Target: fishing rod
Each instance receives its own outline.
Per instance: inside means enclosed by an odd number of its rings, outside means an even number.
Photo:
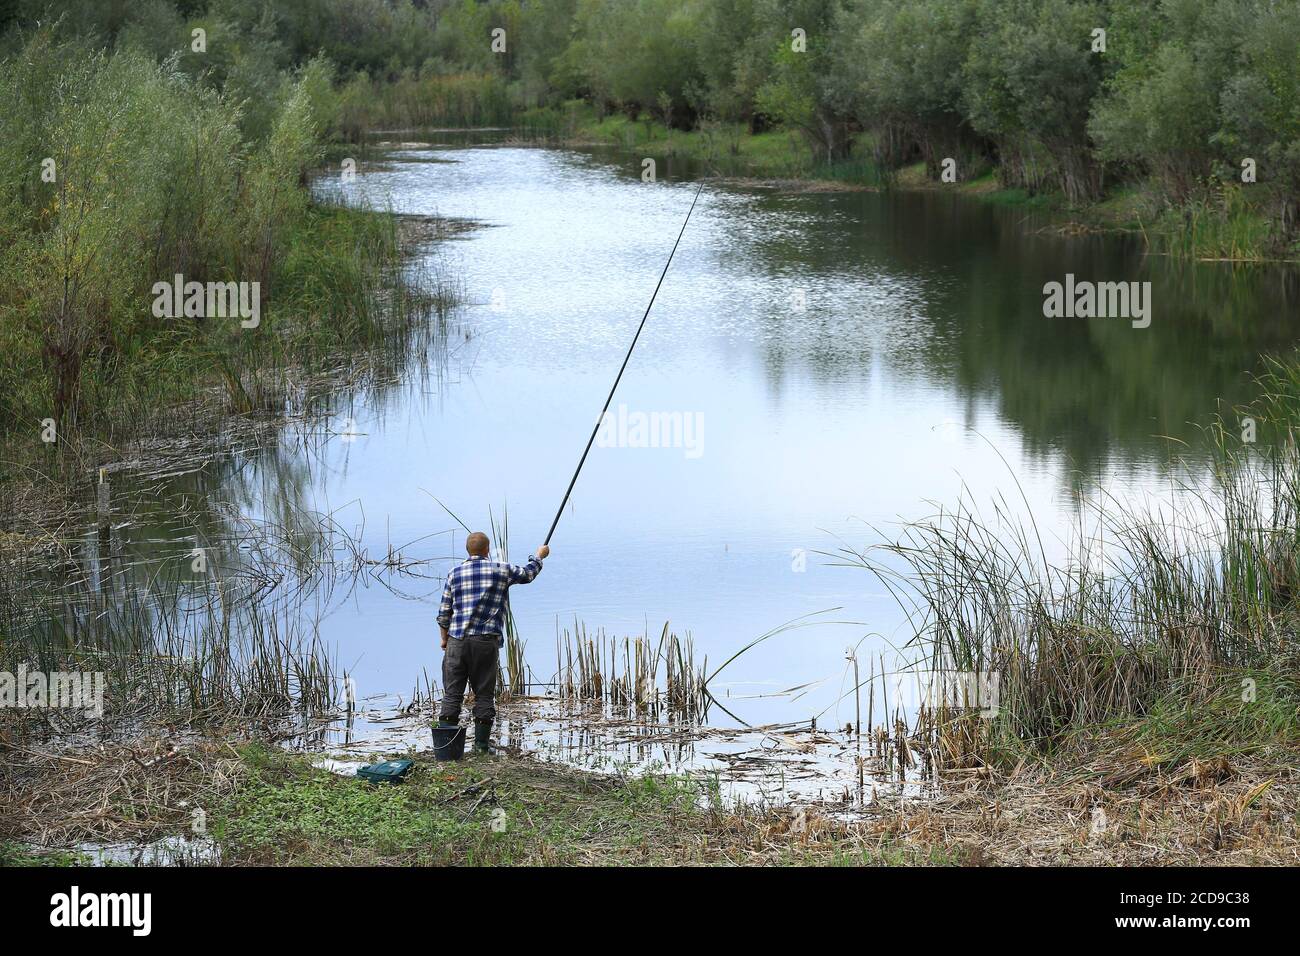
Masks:
[[[678,247],[705,183],[701,181],[684,221],[627,352],[591,434],[543,544],[548,546],[560,519],[606,414],[622,376],[628,364]]]

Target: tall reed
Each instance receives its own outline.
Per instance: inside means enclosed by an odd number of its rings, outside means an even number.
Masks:
[[[377,565],[329,515],[300,514],[256,523],[234,512],[228,516],[220,542],[135,567],[115,552],[108,527],[101,530],[97,549],[85,561],[48,569],[45,556],[21,551],[0,553],[0,670],[14,671],[21,665],[40,672],[102,672],[105,676],[105,709],[109,719],[223,720],[231,717],[267,721],[327,714],[335,709],[341,687],[333,653],[318,637],[315,615],[328,611],[335,590],[364,574],[411,573],[411,566]]]
[[[599,702],[629,713],[657,716],[661,711],[673,719],[696,721],[706,717],[710,698],[707,689],[707,657],[696,665],[693,641],[689,635],[682,640],[665,625],[656,641],[647,634],[636,637],[611,637],[601,630],[592,633],[576,619],[573,631],[565,630],[557,635],[557,690],[562,699]]]
[[[1078,730],[1147,714],[1169,694],[1181,694],[1191,703],[1216,698],[1246,670],[1271,671],[1295,656],[1290,636],[1300,619],[1300,456],[1292,439],[1259,452],[1237,445],[1222,427],[1213,430],[1216,466],[1213,482],[1184,482],[1171,506],[1142,510],[1110,497],[1096,506],[1096,529],[1079,528],[1067,559],[1051,561],[1033,519],[1015,519],[1004,500],[988,520],[966,499],[930,519],[908,525],[901,536],[872,553],[845,550],[849,562],[870,570],[890,589],[911,621],[915,667],[932,672],[996,675],[997,715],[984,721],[958,709],[927,715],[932,732],[960,734],[966,754],[1053,747]]]

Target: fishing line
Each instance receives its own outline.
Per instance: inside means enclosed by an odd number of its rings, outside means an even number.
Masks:
[[[603,421],[622,376],[629,362],[640,335],[645,325],[658,292],[663,282],[705,183],[703,180],[697,191],[648,304],[627,352],[573,475],[543,545],[548,545],[556,528]]]

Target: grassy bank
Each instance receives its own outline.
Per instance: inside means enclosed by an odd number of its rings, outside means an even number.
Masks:
[[[1104,495],[1081,512],[1065,558],[1051,559],[1033,519],[1016,519],[1006,502],[993,503],[988,512],[964,498],[932,518],[910,523],[890,543],[870,551],[843,550],[844,563],[867,569],[889,590],[909,619],[914,666],[925,672],[995,675],[997,696],[979,701],[983,716],[967,708],[978,702],[943,696],[916,715],[912,736],[931,761],[951,769],[1011,772],[1029,762],[1051,767],[1094,758],[1097,744],[1122,739],[1147,771],[1176,776],[1209,761],[1227,769],[1261,755],[1286,776],[1300,747],[1300,689],[1295,634],[1300,625],[1300,458],[1294,437],[1300,398],[1294,357],[1260,379],[1260,399],[1206,430],[1206,445],[1217,467],[1209,480],[1186,479],[1166,506],[1151,507]],[[1241,441],[1237,416],[1259,424],[1257,440]]]
[[[92,756],[86,765],[66,769],[56,761],[37,761],[44,784],[0,841],[0,863],[66,864],[76,859],[65,852],[49,853],[32,844],[43,826],[47,842],[146,841],[190,834],[190,806],[204,807],[208,831],[226,865],[674,865],[772,863],[880,863],[888,858],[863,844],[831,838],[842,831],[825,823],[791,828],[792,815],[783,812],[731,811],[714,808],[707,784],[657,775],[625,781],[572,771],[520,757],[437,764],[421,754],[406,783],[380,787],[313,767],[304,759],[252,744],[237,748],[198,743],[160,765],[152,787],[140,779],[120,750]],[[77,812],[78,805],[102,795],[93,778],[108,775],[110,765],[123,771],[130,785],[110,792],[110,812],[90,822]],[[928,862],[926,853],[898,853],[894,861]],[[136,752],[154,752],[139,743]]]
[[[599,117],[589,103],[572,101],[557,108],[527,111],[513,118],[511,125],[518,135],[531,140],[573,146],[595,145],[616,147],[631,156],[685,164],[689,174],[717,176],[795,191],[847,189],[945,191],[991,204],[1044,211],[1065,231],[1115,231],[1142,235],[1151,252],[1180,258],[1242,262],[1297,257],[1271,244],[1269,210],[1238,187],[1225,185],[1213,196],[1172,208],[1155,181],[1113,180],[1096,197],[1074,202],[1063,192],[1043,184],[1033,189],[1007,184],[997,168],[985,164],[981,172],[945,183],[921,160],[889,170],[878,163],[873,134],[861,132],[848,139],[842,156],[829,161],[795,129],[778,128],[752,133],[745,124],[704,121],[689,131],[670,127],[646,112],[633,119],[620,112]]]
[[[691,173],[778,182],[791,186],[801,183],[831,187],[838,184],[846,188],[881,188],[888,183],[865,147],[832,164],[818,157],[797,132],[780,128],[752,134],[743,123],[704,122],[689,130],[670,127],[646,113],[633,119],[620,112],[601,117],[588,103],[575,100],[553,109],[527,111],[515,117],[512,127],[523,137],[536,141],[575,146],[589,145],[614,146],[636,156],[688,163]]]
[[[8,533],[30,534],[38,503],[57,521],[64,503],[83,495],[94,472],[206,428],[215,433],[242,419],[280,415],[287,392],[324,374],[365,379],[407,361],[414,336],[437,336],[457,297],[454,280],[409,262],[410,237],[391,213],[314,202],[308,184],[338,126],[332,66],[322,59],[268,76],[261,103],[241,102],[204,72],[194,76],[133,49],[109,51],[64,33],[62,21],[32,32],[0,65],[0,91],[14,106],[0,122],[6,160],[0,182],[0,277],[0,343],[7,356],[0,378],[0,509]],[[180,281],[184,300],[158,291]]]
[[[10,810],[0,840],[0,865],[69,865],[87,862],[76,844],[147,844],[184,837],[205,854],[192,862],[232,865],[813,865],[834,866],[1068,864],[1293,864],[1300,860],[1300,775],[1293,750],[1285,761],[1280,751],[1229,760],[1206,754],[1170,772],[1148,760],[1150,722],[1117,728],[1051,768],[1025,764],[1009,774],[953,775],[933,800],[880,803],[853,815],[830,818],[819,808],[720,806],[710,780],[655,776],[631,779],[595,776],[515,755],[446,764],[415,753],[416,766],[404,784],[380,787],[311,766],[306,759],[257,744],[146,739],[75,754],[75,762],[45,753],[17,753],[0,792]],[[202,833],[194,833],[194,809],[203,810]]]
[[[0,175],[0,344],[7,357],[0,374],[0,671],[106,671],[108,699],[121,720],[141,711],[185,721],[232,714],[275,719],[295,710],[328,708],[338,687],[332,663],[293,594],[322,569],[312,542],[329,537],[296,507],[291,476],[278,515],[261,528],[212,500],[203,477],[235,455],[271,448],[284,428],[330,416],[341,391],[390,385],[440,347],[457,294],[454,280],[410,256],[429,230],[385,212],[314,200],[309,184],[337,127],[332,67],[322,59],[265,75],[260,100],[239,99],[230,79],[156,60],[134,47],[114,51],[67,32],[63,20],[7,40],[11,49],[0,65],[0,92],[13,107],[0,118],[6,169]],[[125,519],[147,524],[162,490],[179,484],[195,493],[184,507],[206,564],[196,573],[184,548],[137,581],[129,561],[113,563],[122,542],[110,529]],[[185,291],[182,309],[168,291],[179,275]],[[21,729],[25,715],[6,708],[3,722]],[[97,526],[99,538],[88,548],[87,529]]]

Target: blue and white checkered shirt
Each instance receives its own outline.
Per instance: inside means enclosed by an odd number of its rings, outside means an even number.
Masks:
[[[450,636],[455,639],[478,635],[498,635],[498,645],[504,644],[504,621],[508,606],[508,588],[515,584],[525,584],[533,581],[542,569],[542,561],[531,554],[526,565],[517,566],[474,555],[450,571],[447,576],[437,621],[440,627],[448,628]]]

